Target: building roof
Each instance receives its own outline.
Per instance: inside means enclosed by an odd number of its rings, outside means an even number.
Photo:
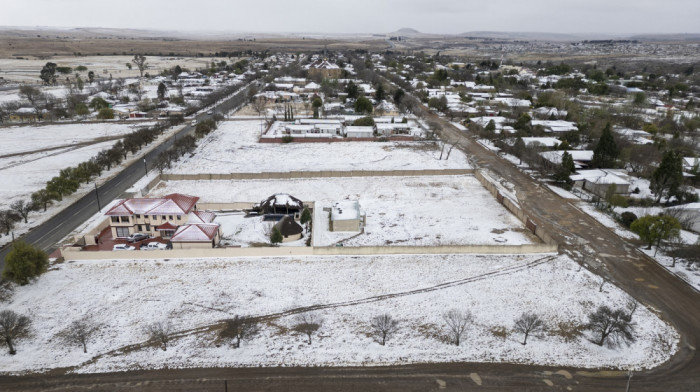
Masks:
[[[217,215],[213,212],[209,211],[192,211],[188,216],[187,224],[191,224],[212,223]]]
[[[275,225],[283,236],[288,236],[297,235],[303,232],[302,226],[297,223],[292,217],[286,215]]]
[[[300,210],[303,209],[303,202],[295,197],[285,193],[277,193],[260,202],[256,207],[267,209],[275,207],[295,208]]]
[[[319,59],[309,64],[304,67],[306,69],[339,69],[341,68],[337,65],[326,60],[323,60]]]
[[[169,230],[176,230],[177,228],[177,226],[171,224],[170,222],[167,222],[163,224],[156,227],[157,232],[158,231]]]
[[[629,185],[631,183],[619,172],[610,170],[596,169],[589,170],[579,170],[577,173],[570,176],[571,180],[576,181],[585,181],[590,183],[599,184]]]
[[[215,238],[219,228],[219,224],[206,223],[208,224],[188,224],[179,227],[176,232],[170,240],[172,242],[210,242]]]
[[[358,201],[346,201],[348,200],[334,203],[331,210],[331,221],[352,220],[360,219],[361,215],[360,206]]]
[[[123,199],[104,214],[108,216],[129,216],[138,214],[147,215],[185,215],[189,213],[199,199],[198,197],[175,193],[167,195],[162,198],[143,198]]]

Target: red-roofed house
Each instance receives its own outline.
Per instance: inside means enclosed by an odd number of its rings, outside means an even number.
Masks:
[[[219,224],[209,223],[193,223],[180,226],[170,240],[174,249],[205,248],[215,247],[219,243],[221,234]]]
[[[167,195],[162,198],[138,198],[122,200],[104,214],[110,217],[110,225],[113,238],[124,238],[134,233],[143,233],[155,236],[160,236],[167,239],[174,235],[178,227],[187,224],[192,213],[204,213],[196,211],[196,203],[200,198],[176,193]],[[201,222],[198,217],[196,223]]]

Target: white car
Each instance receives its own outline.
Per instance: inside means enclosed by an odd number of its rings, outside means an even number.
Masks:
[[[135,250],[135,247],[127,244],[117,244],[113,246],[113,251],[130,251]]]
[[[167,245],[162,243],[156,242],[152,242],[147,244],[140,247],[141,250],[165,250],[167,249]]]

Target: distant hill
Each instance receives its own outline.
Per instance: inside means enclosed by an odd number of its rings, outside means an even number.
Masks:
[[[391,34],[404,35],[408,36],[413,35],[418,35],[422,34],[421,32],[415,29],[411,28],[402,28]]]
[[[473,37],[497,39],[518,40],[529,40],[552,41],[578,41],[584,39],[591,39],[591,37],[585,37],[582,35],[539,32],[510,32],[488,31],[472,31],[459,34],[457,35],[464,37]],[[598,36],[593,39],[599,39],[603,36]],[[610,39],[610,36],[605,38]]]
[[[696,33],[691,33],[689,34],[642,34],[630,36],[629,39],[633,40],[648,41],[700,41],[700,34]]]

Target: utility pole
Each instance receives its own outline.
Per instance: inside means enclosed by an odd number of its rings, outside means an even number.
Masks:
[[[99,197],[98,188],[96,183],[94,183],[95,188],[95,192],[98,208],[98,212],[101,212],[101,209]]]
[[[145,168],[145,172],[147,175],[148,171],[147,162],[145,157],[144,156],[143,160]]]

